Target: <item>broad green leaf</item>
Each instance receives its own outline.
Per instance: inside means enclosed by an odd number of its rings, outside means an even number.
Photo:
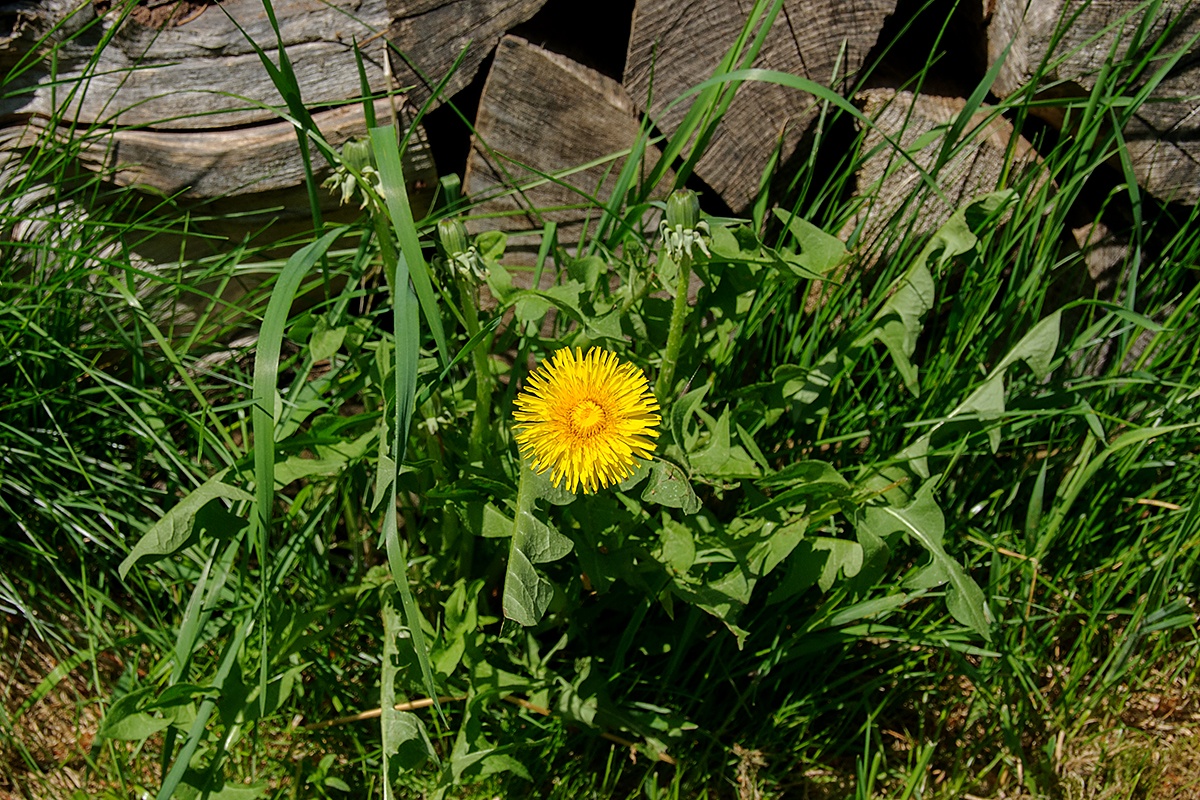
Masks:
[[[296,455],[290,456],[276,464],[275,473],[276,489],[282,488],[297,480],[317,475],[333,475],[345,469],[348,464],[362,460],[372,444],[376,444],[377,431],[371,430],[352,440],[318,446],[318,458],[307,458]]]
[[[553,596],[553,588],[548,580],[541,576],[534,567],[534,563],[548,563],[566,556],[573,547],[572,541],[535,516],[537,512],[536,500],[544,498],[548,492],[552,499],[564,499],[558,492],[568,495],[567,503],[575,497],[568,492],[555,490],[545,477],[549,471],[538,477],[526,461],[522,460],[516,512],[514,519],[503,596],[504,615],[524,626],[536,625],[546,611]]]
[[[741,446],[732,444],[730,432],[731,411],[728,405],[719,418],[711,433],[709,440],[703,449],[695,453],[689,454],[689,461],[694,470],[703,475],[722,478],[733,478],[754,477],[760,474],[760,468]]]
[[[173,718],[155,716],[142,710],[144,703],[154,691],[154,686],[148,686],[123,695],[112,703],[104,717],[97,735],[97,739],[110,739],[142,741],[170,726],[173,722]]]
[[[932,437],[951,421],[966,420],[995,420],[1005,413],[1005,379],[1007,370],[1019,361],[1025,362],[1039,379],[1045,378],[1058,347],[1061,311],[1055,311],[1033,327],[991,371],[981,384],[960,404],[902,452],[897,459],[910,463],[912,471],[922,478],[928,478],[930,474],[927,457]],[[992,451],[997,451],[1001,442],[1001,430],[993,425],[987,431]]]
[[[825,275],[844,262],[850,257],[844,243],[839,238],[827,233],[811,223],[777,207],[773,210],[776,218],[787,225],[789,231],[802,249],[795,255],[799,265],[818,276]]]
[[[505,617],[513,620],[522,626],[529,627],[536,625],[543,617],[553,596],[553,589],[548,580],[540,576],[526,555],[517,548],[511,547],[506,575],[502,605]]]
[[[565,481],[560,485],[555,485],[552,480],[553,469],[547,469],[537,474],[530,469],[530,488],[533,494],[533,499],[543,499],[552,504],[561,506],[571,504],[577,496],[565,487]]]
[[[571,280],[581,283],[590,292],[595,289],[601,275],[608,271],[608,265],[601,257],[594,255],[588,255],[579,258],[571,259],[567,263],[568,274]]]
[[[507,771],[511,772],[528,781],[533,779],[523,764],[505,752],[514,748],[507,746],[472,751],[462,756],[451,759],[450,764],[452,774],[455,782],[462,781],[464,775],[473,780],[479,780],[489,775]]]
[[[680,509],[686,514],[695,514],[701,509],[701,505],[685,473],[677,466],[664,460],[654,459],[648,483],[641,496],[642,500]]]
[[[255,499],[248,492],[223,482],[226,470],[215,475],[176,504],[142,536],[119,566],[118,573],[123,579],[138,560],[148,556],[160,556],[172,553],[184,546],[194,535],[206,530],[212,535],[226,535],[246,525],[247,521],[231,514],[218,504],[208,505],[219,498],[250,503]]]
[[[381,724],[385,730],[384,740],[391,743],[392,749],[388,752],[389,764],[393,769],[412,770],[432,758],[437,757],[421,719],[411,712],[399,711],[392,707],[383,709]],[[394,782],[395,775],[390,776]]]
[[[711,385],[705,384],[696,389],[691,391],[681,397],[673,403],[670,412],[670,426],[675,443],[686,453],[690,450],[700,433],[689,430],[689,424],[693,414],[699,407]]]
[[[931,238],[906,272],[895,281],[888,291],[888,298],[874,317],[875,326],[856,340],[853,347],[863,347],[876,338],[885,345],[910,392],[919,397],[919,386],[916,367],[911,361],[922,326],[922,318],[932,309],[934,294],[934,271],[939,270],[954,257],[968,252],[976,246],[978,239],[967,219],[979,223],[991,217],[991,213],[1016,199],[1013,191],[1003,191],[981,197],[956,212]]]
[[[928,588],[945,583],[947,607],[953,617],[988,640],[991,636],[991,615],[981,589],[959,564],[948,555],[943,547],[944,517],[933,496],[933,482],[926,481],[919,490],[910,504],[902,508],[890,506],[868,506],[855,521],[860,532],[884,540],[898,532],[921,545],[930,556],[930,561],[914,578],[911,585],[917,588]]]
[[[327,319],[323,316],[318,318],[309,341],[310,356],[314,362],[326,361],[339,351],[344,341],[349,328],[345,326],[331,328]]]
[[[538,519],[530,511],[521,511],[517,519],[516,536],[520,537],[522,550],[533,564],[549,563],[565,557],[573,549],[573,542],[549,525]]]
[[[652,464],[651,460],[641,459],[637,459],[635,468],[632,474],[623,481],[618,484],[618,488],[622,491],[627,492],[631,490],[649,475]]]
[[[406,609],[403,617],[395,602],[399,593],[393,585],[384,585],[381,590],[381,610],[384,632],[383,651],[380,680],[381,736],[385,780],[384,795],[390,797],[400,769],[412,769],[429,759],[437,761],[438,757],[430,742],[420,719],[411,713],[396,710],[396,684],[400,667],[400,644],[402,640],[418,655],[428,656],[423,644],[417,645],[411,628],[406,629],[405,620],[410,618]],[[426,677],[426,684],[432,683],[431,677]]]
[[[696,550],[694,536],[689,528],[673,520],[669,520],[662,526],[661,537],[661,560],[670,569],[679,574],[685,574],[690,570],[696,559]]]
[[[474,528],[479,535],[486,538],[506,538],[512,536],[514,531],[513,520],[490,503],[486,503],[480,508],[478,525]]]
[[[228,782],[220,775],[213,776],[208,770],[189,769],[174,796],[178,800],[255,800],[265,795],[269,789],[263,785],[246,785]]]

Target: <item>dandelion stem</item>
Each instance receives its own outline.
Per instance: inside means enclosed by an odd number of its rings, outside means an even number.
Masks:
[[[692,259],[690,254],[685,254],[679,259],[677,286],[672,311],[666,348],[659,374],[655,383],[654,393],[657,398],[664,398],[673,389],[674,375],[682,343],[682,334],[688,310],[688,293],[690,281]]]

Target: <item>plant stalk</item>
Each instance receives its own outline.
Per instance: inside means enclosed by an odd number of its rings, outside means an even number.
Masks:
[[[690,282],[692,259],[690,253],[682,256],[678,264],[678,278],[670,322],[666,349],[659,374],[654,387],[655,397],[664,398],[673,388],[674,376],[682,342],[683,329],[688,311],[688,293]]]

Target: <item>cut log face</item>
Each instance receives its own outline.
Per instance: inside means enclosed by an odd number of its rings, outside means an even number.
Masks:
[[[633,99],[646,108],[664,134],[673,135],[691,103],[688,99],[669,109],[668,105],[692,87],[710,77],[723,56],[736,41],[746,21],[746,5],[713,0],[682,4],[665,0],[637,0],[623,82]],[[742,86],[695,171],[737,212],[754,202],[761,176],[774,150],[781,144],[784,159],[790,156],[820,109],[814,96],[772,84],[749,82]],[[886,17],[895,12],[896,0],[862,0],[850,4],[833,0],[786,0],[754,66],[787,72],[842,90],[850,88],[847,78],[861,68],[865,56],[875,44]]]
[[[963,129],[966,139],[942,166],[936,165],[945,137],[936,135],[962,114],[967,104],[961,98],[921,95],[890,89],[872,89],[861,92],[854,98],[874,124],[867,129],[862,148],[868,155],[856,173],[859,196],[869,198],[869,205],[842,231],[846,236],[861,224],[860,242],[872,242],[898,213],[906,214],[905,235],[932,233],[946,221],[954,211],[978,195],[1001,188],[1039,163],[1033,147],[1017,133],[1009,122],[985,106],[974,113]],[[946,198],[946,202],[925,189],[919,167],[931,175]],[[912,162],[901,156],[884,136],[911,154]],[[917,140],[926,140],[925,146],[914,150]]]
[[[538,47],[516,36],[506,36],[501,42],[483,92],[464,183],[471,198],[483,201],[476,213],[507,215],[471,221],[472,230],[497,229],[512,231],[541,229],[546,221],[560,223],[560,242],[576,240],[588,215],[594,223],[598,215],[595,210],[559,207],[593,203],[589,198],[608,199],[624,161],[623,157],[563,176],[560,182],[543,181],[540,174],[562,173],[631,148],[640,132],[633,104],[619,83],[566,57]],[[510,187],[540,182],[518,194]]]
[[[104,173],[118,185],[145,187],[188,200],[264,193],[301,186],[305,179],[304,165],[300,158],[295,128],[286,121],[234,130],[192,131],[144,129],[104,130],[76,141],[83,164]],[[338,148],[351,138],[365,136],[367,128],[362,105],[355,104],[313,114],[314,123],[331,146]],[[407,178],[418,195],[422,189],[432,190],[438,177],[424,136],[415,135],[405,153],[404,164]],[[64,136],[65,132],[45,125],[35,118],[16,146],[35,146],[41,132]],[[315,146],[310,146],[310,157],[318,180],[329,172],[325,159]],[[393,108],[387,98],[375,102],[376,120],[387,121]]]
[[[76,122],[186,129],[223,127],[273,120],[282,101],[248,36],[278,64],[277,40],[260,0],[226,0],[182,24],[157,31],[126,20],[92,66],[88,64],[103,33],[119,21],[113,12],[59,45],[57,85],[52,87],[49,66],[26,77],[29,91],[0,98],[0,121],[15,115],[62,116]],[[433,83],[448,73],[460,50],[470,42],[464,61],[446,85],[446,97],[466,86],[505,29],[535,14],[545,0],[458,0],[392,5],[383,0],[289,0],[274,3],[280,29],[306,105],[339,104],[361,93],[352,46],[359,41],[371,87],[376,91],[385,89],[383,42],[366,43],[385,33]],[[0,42],[0,50],[29,47],[27,30],[53,26],[26,13],[13,16],[17,29]],[[411,99],[420,104],[430,95],[425,83],[394,53],[390,58],[398,86],[412,86]],[[76,12],[86,18],[89,7]]]
[[[1147,4],[1138,0],[1052,0],[1030,3],[1025,0],[984,0],[993,13],[988,24],[988,53],[990,65],[1004,58],[992,91],[1004,98],[1040,75],[1042,85],[1059,94],[1073,91],[1081,95],[1093,89],[1098,72],[1109,61],[1139,60],[1159,44],[1158,56],[1134,83],[1143,87],[1167,57],[1185,48],[1200,32],[1200,11],[1185,0],[1165,0],[1156,16],[1144,20]],[[1194,47],[1152,92],[1151,96],[1125,127],[1124,136],[1138,182],[1157,198],[1195,204],[1200,198],[1200,104],[1195,87],[1200,86],[1200,60]],[[1057,125],[1063,124],[1062,114],[1042,108],[1042,116]],[[1136,30],[1146,24],[1143,46],[1134,50],[1130,44],[1137,41]]]

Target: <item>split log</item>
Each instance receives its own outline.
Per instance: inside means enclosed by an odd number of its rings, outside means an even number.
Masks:
[[[901,227],[907,237],[934,232],[960,207],[980,194],[1011,186],[1040,164],[1035,150],[995,109],[984,106],[973,113],[962,129],[964,139],[942,166],[937,163],[949,125],[963,114],[967,103],[962,99],[881,88],[862,91],[854,99],[872,123],[865,133],[861,150],[866,156],[856,172],[857,195],[866,205],[842,231],[845,237],[860,227],[859,241],[868,247],[899,213],[905,217]],[[920,170],[930,174],[945,198],[939,197],[927,187]],[[911,161],[896,151],[892,143],[900,147],[911,157]],[[919,139],[925,145],[914,150]]]
[[[282,100],[254,48],[256,43],[278,64],[277,38],[260,0],[225,0],[173,27],[149,28],[130,18],[121,23],[112,12],[91,24],[91,5],[77,6],[67,29],[82,31],[66,38],[55,47],[58,72],[52,84],[49,65],[20,77],[26,91],[0,97],[0,122],[15,115],[57,116],[80,123],[184,129],[225,127],[274,120]],[[274,4],[282,39],[298,80],[304,102],[310,107],[341,103],[361,93],[353,49],[355,41],[362,43],[365,68],[373,91],[390,89],[384,78],[384,46],[365,43],[386,35],[426,77],[422,78],[392,52],[392,69],[399,86],[411,86],[410,99],[419,104],[429,97],[431,85],[447,74],[462,48],[467,48],[463,62],[447,83],[445,95],[450,96],[468,84],[505,29],[532,16],[545,0],[426,0],[402,5],[384,0],[284,0]],[[12,29],[0,39],[0,48],[14,51],[5,57],[10,61],[35,38],[61,22],[64,6],[58,0],[42,13],[36,3],[10,3],[0,7],[0,19],[8,19]],[[120,23],[111,42],[96,54],[99,39]]]
[[[668,104],[711,75],[721,59],[738,37],[748,17],[743,7],[719,0],[683,4],[662,0],[637,0],[623,81],[631,96],[644,107],[666,135],[674,134],[691,102],[685,101],[668,110]],[[886,17],[895,12],[896,0],[860,0],[851,4],[832,0],[786,0],[754,66],[792,73],[844,92],[849,90],[870,49],[875,45]],[[763,170],[777,145],[787,159],[820,109],[814,96],[770,84],[751,82],[742,86],[695,171],[736,211],[742,211],[754,201]]]
[[[1097,74],[1110,59],[1118,63],[1143,58],[1157,45],[1159,54],[1133,82],[1134,88],[1145,86],[1167,56],[1191,46],[1189,53],[1173,68],[1125,127],[1124,136],[1138,182],[1157,198],[1193,204],[1200,200],[1200,101],[1195,90],[1200,83],[1200,64],[1194,42],[1200,33],[1200,9],[1183,0],[1164,0],[1156,16],[1145,18],[1147,4],[1138,0],[1057,0],[1029,3],[1024,0],[985,0],[985,14],[990,14],[987,31],[989,64],[1004,58],[992,90],[1001,97],[1009,96],[1040,75],[1044,96],[1084,95],[1094,88]],[[1062,111],[1043,104],[1032,109],[1059,127],[1063,122]],[[1146,29],[1138,47],[1135,32],[1142,23]]]
[[[82,160],[90,167],[110,171],[118,184],[137,184],[189,198],[273,195],[270,199],[307,212],[302,155],[291,123],[279,121],[280,95],[254,48],[255,42],[277,63],[279,56],[275,34],[260,0],[226,0],[218,6],[195,0],[184,19],[168,19],[166,27],[148,27],[142,14],[121,21],[114,12],[97,18],[92,4],[69,0],[0,4],[0,63],[33,65],[14,72],[0,101],[0,124],[29,127],[19,145],[34,145],[40,130],[59,139],[83,139]],[[407,84],[409,107],[428,99],[432,87],[381,42],[366,43],[386,34],[431,82],[442,78],[465,47],[463,62],[446,83],[446,97],[465,86],[506,28],[533,15],[545,0],[427,0],[402,7],[384,0],[281,0],[274,4],[280,31],[306,102],[322,132],[334,146],[366,131],[361,104],[346,102],[361,92],[353,49],[360,42],[372,91],[383,92]],[[437,180],[423,135],[418,131],[405,166],[408,183],[419,195],[422,186],[431,191]],[[312,151],[318,178],[325,176],[325,160]],[[377,103],[378,119],[388,119],[388,99]],[[98,42],[111,32],[112,40],[100,49]],[[45,36],[45,54],[34,50]],[[395,78],[385,76],[385,62]]]
[[[82,163],[122,186],[146,187],[183,199],[224,198],[301,187],[305,179],[295,128],[288,122],[276,122],[244,128],[195,131],[147,129],[98,129],[75,140]],[[327,142],[336,149],[352,138],[366,135],[367,127],[362,104],[353,104],[315,113],[311,117]],[[418,130],[405,154],[405,174],[418,196],[437,182],[436,172],[425,137]],[[44,134],[66,140],[77,133],[34,117],[15,144],[19,147],[36,147]],[[373,104],[378,122],[389,120],[392,98],[383,98]],[[322,154],[312,144],[309,156],[319,178],[328,172]],[[300,199],[307,215],[307,199]]]
[[[597,222],[597,210],[562,207],[593,203],[588,198],[608,199],[625,158],[604,159],[632,148],[640,132],[635,107],[619,83],[565,57],[510,35],[501,41],[482,95],[464,182],[467,193],[475,200],[484,200],[475,210],[480,214],[506,215],[471,220],[471,229],[540,230],[547,220],[559,223],[559,240],[565,243],[577,241],[586,219]],[[603,159],[598,165],[565,174],[558,181],[543,181],[541,174],[563,173]],[[523,246],[536,250],[540,232],[529,241],[513,240],[518,249]],[[512,192],[512,186],[538,183],[519,193]]]

